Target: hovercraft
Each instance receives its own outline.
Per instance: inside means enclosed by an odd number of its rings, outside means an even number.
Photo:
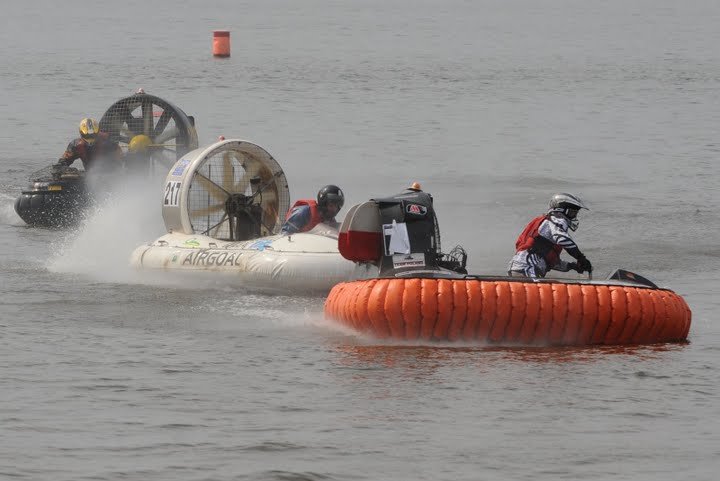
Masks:
[[[32,174],[29,188],[16,198],[14,206],[17,213],[28,225],[52,227],[68,226],[76,223],[82,216],[84,210],[92,202],[92,197],[86,187],[85,176],[85,171],[70,167],[59,169],[53,166],[48,166]]]
[[[369,266],[356,264],[343,258],[338,249],[338,229],[322,224],[307,232],[284,236],[278,234],[290,205],[289,186],[281,166],[265,149],[253,143],[237,139],[228,139],[187,153],[171,169],[166,178],[162,199],[162,214],[168,233],[150,244],[138,247],[131,256],[131,265],[143,270],[196,275],[209,274],[217,280],[221,275],[224,282],[264,291],[278,291],[286,293],[327,294],[332,286],[340,282],[367,277],[371,271]]]
[[[119,100],[108,109],[100,120],[100,131],[105,132],[127,152],[130,145],[137,142],[146,148],[141,160],[146,165],[140,166],[150,172],[156,165],[166,169],[188,151],[197,148],[198,142],[193,119],[168,101],[146,93],[141,88],[136,94]],[[86,172],[72,167],[63,169],[56,166],[49,166],[31,174],[28,186],[15,201],[15,211],[29,226],[62,227],[77,223],[96,199],[97,192],[89,187]],[[121,169],[112,169],[105,172],[99,172],[98,177],[120,175]],[[133,170],[138,171],[138,165],[125,165]],[[110,184],[99,178],[101,186]],[[126,163],[131,163],[128,155]]]
[[[469,275],[465,273],[466,254],[459,246],[444,257],[440,252],[440,238],[430,196],[422,192],[409,192],[392,197],[371,201],[352,207],[341,226],[339,238],[340,253],[346,258],[361,263],[372,263],[379,267],[379,275],[374,278],[339,284],[332,289],[325,303],[325,318],[361,333],[377,337],[407,341],[459,341],[495,344],[544,345],[642,344],[686,340],[691,322],[691,311],[682,297],[667,288],[661,288],[643,277],[625,270],[616,270],[604,280],[538,279],[512,277]]]

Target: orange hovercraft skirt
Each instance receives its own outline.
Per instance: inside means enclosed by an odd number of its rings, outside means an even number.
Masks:
[[[337,284],[331,291],[325,303],[325,317],[363,334],[399,340],[456,341],[529,345],[562,345],[643,344],[686,340],[691,322],[691,311],[682,297],[666,289],[584,282],[570,283],[564,282],[499,280],[417,278],[381,278]]]

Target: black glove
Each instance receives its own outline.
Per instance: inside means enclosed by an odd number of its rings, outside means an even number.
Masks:
[[[577,259],[577,272],[582,274],[582,273],[586,271],[592,273],[593,269],[591,262],[586,258],[586,257],[582,256]]]
[[[577,263],[573,262],[570,262],[566,265],[568,266],[568,270],[574,270],[581,274],[583,273],[582,269],[579,268]]]

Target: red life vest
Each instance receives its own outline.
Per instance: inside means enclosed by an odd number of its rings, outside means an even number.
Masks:
[[[87,144],[80,139],[76,139],[74,146],[73,144],[74,149],[73,153],[79,157],[84,164],[89,162],[90,157],[88,151]]]
[[[119,148],[117,143],[111,140],[108,134],[104,132],[100,132],[97,137],[95,143],[91,146],[87,144],[80,138],[75,139],[69,144],[67,149],[62,158],[70,164],[76,159],[80,158],[86,170],[92,165],[95,158],[103,155],[108,156],[117,155]]]
[[[294,208],[304,205],[310,206],[311,214],[310,221],[298,231],[300,232],[306,232],[312,229],[318,224],[322,222],[322,218],[316,202],[315,200],[297,200],[289,210],[286,216],[286,220],[289,218]]]
[[[527,225],[516,241],[516,252],[531,250],[540,236],[539,232],[539,228],[543,221],[550,218],[547,214],[535,218]],[[548,267],[551,268],[559,262],[559,256],[563,249],[563,247],[555,244],[543,254],[542,254]],[[551,240],[545,240],[550,244]]]

